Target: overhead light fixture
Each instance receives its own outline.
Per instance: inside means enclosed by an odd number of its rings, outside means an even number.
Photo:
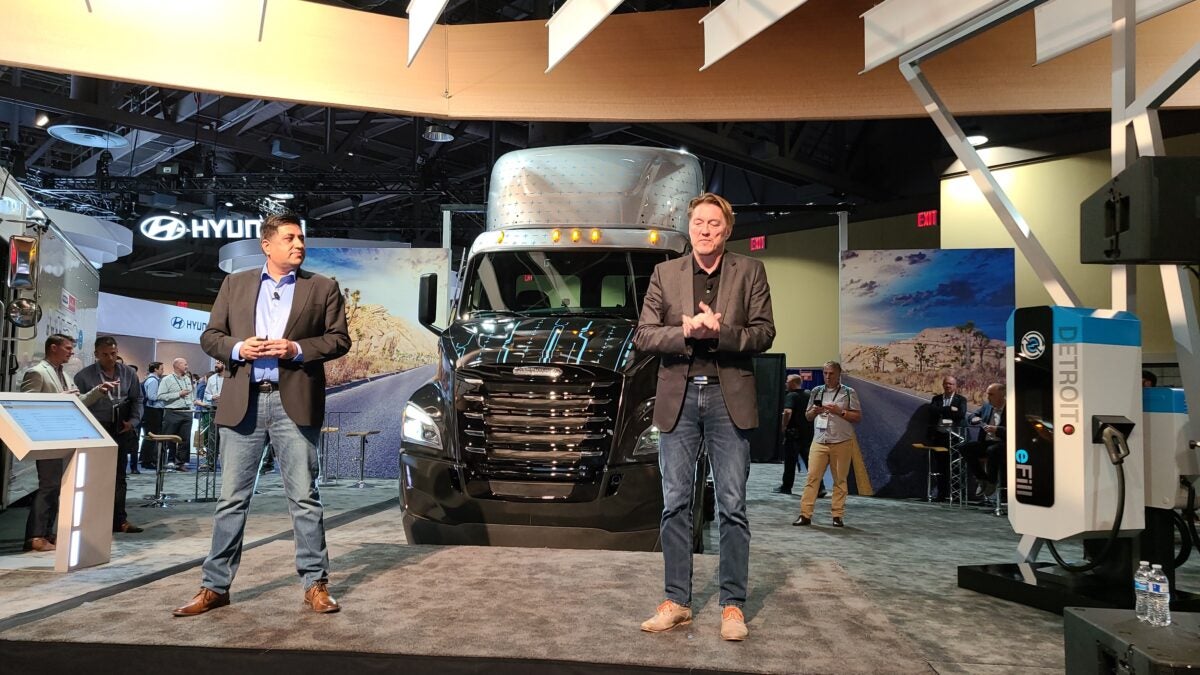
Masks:
[[[424,139],[431,142],[442,143],[453,141],[455,137],[451,129],[443,125],[437,124],[428,124],[422,135]]]
[[[274,199],[279,200],[288,200],[293,199],[295,195],[293,193],[285,192],[281,192],[277,193],[271,193],[269,196]]]
[[[49,124],[50,118],[47,112],[42,111],[38,111],[35,115],[34,122],[37,127],[45,127]]]
[[[976,147],[986,144],[990,140],[987,136],[980,133],[973,133],[966,136],[966,140],[971,146]]]
[[[223,204],[227,207],[233,207],[234,205],[235,204],[231,201],[227,201]]]

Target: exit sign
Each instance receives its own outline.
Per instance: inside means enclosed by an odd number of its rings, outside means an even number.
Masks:
[[[938,226],[938,209],[917,212],[917,227],[920,228]]]
[[[749,249],[751,251],[756,251],[765,250],[766,246],[766,238],[765,234],[760,236],[755,236],[750,238]]]

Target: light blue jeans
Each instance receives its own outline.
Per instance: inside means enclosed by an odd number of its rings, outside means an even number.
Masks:
[[[318,581],[327,580],[328,558],[323,521],[323,509],[315,479],[318,473],[317,455],[318,427],[298,426],[287,416],[277,390],[268,394],[253,392],[249,404],[250,410],[239,426],[220,428],[220,454],[222,465],[222,493],[214,514],[211,550],[203,565],[202,586],[221,593],[228,593],[240,562],[246,519],[257,480],[264,447],[270,441],[275,451],[277,465],[281,474],[294,530],[297,571],[306,590]]]
[[[674,429],[660,435],[659,461],[663,485],[664,509],[661,521],[661,542],[665,565],[665,596],[680,605],[690,606],[692,593],[692,500],[696,487],[696,465],[702,444],[707,448],[713,473],[719,523],[719,601],[721,606],[744,606],[747,593],[750,533],[746,509],[746,486],[750,465],[748,432],[737,428],[730,419],[719,384],[697,385],[689,382],[679,419]]]

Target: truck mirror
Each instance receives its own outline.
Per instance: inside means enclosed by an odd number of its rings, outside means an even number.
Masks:
[[[38,240],[34,237],[19,235],[14,235],[9,238],[9,250],[7,274],[7,283],[9,288],[16,289],[30,289],[36,287],[38,263]]]
[[[437,273],[428,273],[420,276],[419,285],[418,320],[421,325],[436,333],[441,333],[434,325],[436,318],[437,305],[436,301],[437,285]]]

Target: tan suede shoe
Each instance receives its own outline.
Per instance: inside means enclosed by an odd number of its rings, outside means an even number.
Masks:
[[[56,545],[47,538],[39,537],[34,537],[26,543],[26,550],[31,550],[37,552],[50,552],[56,550]]]
[[[195,616],[220,607],[230,605],[230,597],[228,593],[222,594],[203,586],[190,602],[173,610],[173,615],[179,617]]]
[[[329,593],[327,586],[327,581],[317,581],[305,592],[304,599],[305,605],[317,613],[331,613],[339,611],[340,607],[338,603]]]
[[[666,600],[657,607],[655,616],[641,623],[641,630],[648,632],[661,632],[669,630],[679,625],[690,624],[692,617],[692,613],[689,607],[682,606],[670,600]]]
[[[722,615],[720,633],[722,639],[729,641],[742,641],[747,637],[748,631],[742,610],[740,608],[731,605],[723,608]]]

